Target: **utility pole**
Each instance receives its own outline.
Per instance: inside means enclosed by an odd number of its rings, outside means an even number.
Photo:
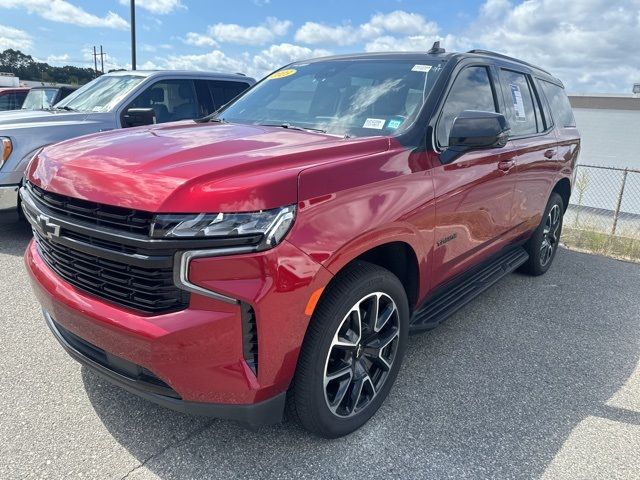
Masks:
[[[131,60],[132,70],[136,70],[136,44],[135,21],[135,0],[130,0],[131,34]]]
[[[104,74],[104,57],[106,54],[103,50],[103,48],[101,44],[100,46],[100,53],[98,54],[96,50],[96,46],[93,47],[94,65],[96,76],[98,76],[97,61],[97,57],[100,56],[101,60],[101,73]]]
[[[96,48],[97,47],[93,46],[94,65],[94,69],[96,77],[98,76],[97,61],[97,57]]]

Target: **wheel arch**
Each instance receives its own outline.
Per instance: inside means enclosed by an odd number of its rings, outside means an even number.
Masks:
[[[552,193],[557,193],[562,197],[563,203],[565,213],[568,207],[571,194],[571,184],[568,178],[564,177],[557,182],[552,190]]]
[[[364,261],[385,268],[398,277],[404,287],[411,312],[416,307],[422,286],[420,281],[421,263],[421,255],[412,244],[405,240],[395,239],[389,240],[353,253],[348,260],[343,259],[339,266],[335,262],[329,269],[334,274],[334,278],[339,277],[340,273],[357,261]]]

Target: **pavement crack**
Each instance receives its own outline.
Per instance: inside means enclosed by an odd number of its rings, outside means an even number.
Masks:
[[[207,429],[215,423],[215,420],[211,420],[213,421],[208,422],[200,427],[195,429],[182,438],[178,439],[177,440],[166,445],[158,451],[150,455],[146,458],[138,465],[134,467],[125,474],[120,480],[125,480],[133,473],[137,470],[145,466],[149,462],[154,459],[160,456],[166,452],[170,449],[178,446],[184,443],[195,436],[201,433]]]

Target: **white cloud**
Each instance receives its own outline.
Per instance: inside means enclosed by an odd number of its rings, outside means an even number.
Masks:
[[[360,40],[357,29],[350,25],[331,26],[314,22],[307,22],[299,28],[295,34],[295,40],[299,42],[314,45],[331,44],[341,46],[356,44]]]
[[[145,9],[155,14],[167,14],[171,13],[175,10],[188,8],[182,4],[181,0],[136,0],[136,7]],[[119,0],[120,4],[128,6],[130,5],[130,0]]]
[[[438,32],[438,27],[436,23],[426,21],[422,15],[398,10],[387,14],[377,14],[371,17],[368,23],[363,25],[365,30],[370,29],[372,33],[378,35],[383,32],[398,33],[406,35],[426,35]]]
[[[436,35],[439,29],[437,23],[428,21],[420,14],[406,12],[401,10],[397,10],[386,14],[374,14],[369,21],[358,26],[347,24],[333,26],[314,22],[307,22],[298,29],[295,35],[296,41],[312,45],[331,44],[342,46],[356,44],[363,41],[376,41],[384,37],[392,38],[387,34],[401,34],[407,36],[425,36]]]
[[[147,61],[138,68],[144,69],[171,69],[204,70],[235,73],[240,72],[256,78],[260,78],[274,70],[294,61],[328,55],[332,53],[322,49],[313,49],[287,43],[275,44],[252,55],[248,52],[232,57],[217,49],[204,54],[170,55],[165,58],[157,58],[153,61]]]
[[[58,55],[49,55],[45,60],[46,63],[65,63],[65,64],[69,63],[70,58],[69,54],[64,53],[66,54]]]
[[[17,49],[24,51],[31,49],[33,46],[33,41],[31,35],[24,31],[8,26],[0,25],[0,51],[7,49]]]
[[[468,32],[469,38],[476,38],[481,46],[523,59],[549,70],[563,80],[570,91],[629,91],[632,84],[640,79],[640,35],[640,2],[636,0],[619,0],[615,2],[608,0],[530,0],[517,5],[505,0],[487,0],[482,8],[480,17]]]
[[[246,67],[246,63],[241,59],[237,59],[229,57],[220,50],[214,50],[205,54],[175,55],[171,55],[165,60],[160,62],[160,67],[163,68],[193,70],[205,70],[229,72],[240,72]]]
[[[186,44],[201,47],[217,47],[218,45],[216,41],[208,35],[191,32],[188,32],[186,36],[183,40]]]
[[[237,24],[226,24],[220,23],[210,26],[208,30],[209,36],[215,41],[223,43],[230,43],[248,45],[263,45],[273,41],[276,37],[285,35],[291,26],[291,22],[287,20],[282,20],[272,17],[268,17],[262,25],[245,27]]]
[[[247,66],[247,70],[254,76],[261,77],[268,73],[289,63],[296,61],[312,58],[330,55],[332,53],[323,49],[312,49],[287,43],[282,43],[278,45],[272,45],[267,49],[263,50],[258,54],[253,57],[253,62]]]
[[[264,45],[273,41],[278,37],[285,35],[293,23],[287,20],[282,20],[272,17],[268,17],[263,24],[256,26],[243,26],[236,24],[228,24],[220,23],[209,26],[205,34],[193,32],[188,32],[186,36],[183,40],[186,44],[202,47],[212,47],[217,48],[220,43],[226,43],[256,46]]]
[[[118,29],[125,29],[129,28],[128,22],[118,15],[110,11],[103,17],[88,13],[87,11],[65,0],[2,0],[0,3],[0,8],[22,8],[26,9],[28,13],[37,15],[49,21],[71,24],[86,27],[102,27]]]

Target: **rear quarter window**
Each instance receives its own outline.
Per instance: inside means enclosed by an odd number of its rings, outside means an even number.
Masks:
[[[540,84],[549,104],[554,121],[561,127],[575,127],[576,125],[571,105],[564,88],[552,83],[540,79]]]

